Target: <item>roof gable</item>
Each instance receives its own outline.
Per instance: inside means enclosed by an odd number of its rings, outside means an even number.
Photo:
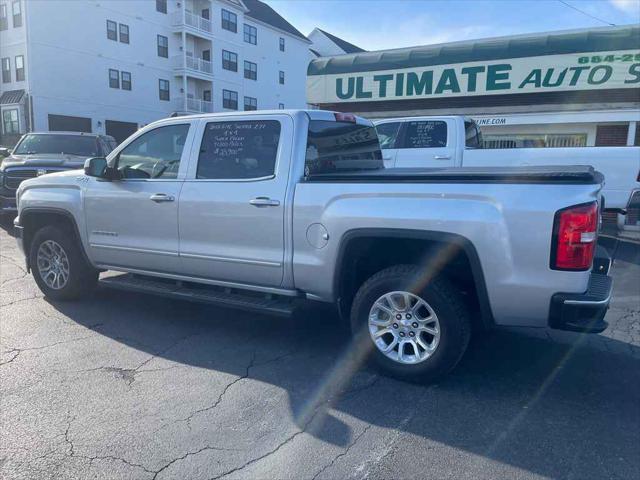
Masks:
[[[272,8],[268,5],[258,0],[242,0],[248,11],[245,15],[254,19],[272,26],[304,40],[308,41],[307,37],[299,31]]]
[[[323,30],[319,28],[316,29],[321,32],[340,48],[347,54],[352,53],[356,53],[367,52],[363,49],[342,39]]]

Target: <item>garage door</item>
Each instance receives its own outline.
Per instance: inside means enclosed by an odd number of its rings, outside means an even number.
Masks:
[[[119,144],[139,129],[137,123],[106,120],[105,124],[105,128],[106,134],[114,137]]]
[[[70,131],[92,133],[92,122],[91,118],[48,114],[48,119],[49,131]]]

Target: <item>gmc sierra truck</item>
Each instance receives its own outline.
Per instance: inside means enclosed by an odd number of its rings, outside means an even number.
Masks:
[[[543,327],[592,332],[602,331],[611,292],[608,260],[595,257],[602,176],[590,167],[569,167],[560,171],[552,167],[424,170],[385,169],[374,124],[354,115],[314,110],[278,111],[200,115],[167,119],[145,126],[106,157],[88,159],[83,170],[56,173],[25,181],[18,187],[18,216],[14,222],[27,264],[43,294],[54,300],[78,299],[100,282],[108,286],[283,315],[291,314],[300,299],[333,303],[352,328],[355,346],[363,346],[383,370],[402,378],[432,380],[450,371],[464,354],[473,328],[500,325]]]

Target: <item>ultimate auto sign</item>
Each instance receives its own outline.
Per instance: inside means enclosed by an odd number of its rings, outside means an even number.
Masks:
[[[414,67],[401,69],[372,71],[342,74],[311,75],[307,77],[307,88],[308,102],[316,104],[381,100],[389,100],[506,94],[557,91],[640,88],[640,51],[625,50],[594,53],[551,55],[503,60],[442,65],[419,68]]]

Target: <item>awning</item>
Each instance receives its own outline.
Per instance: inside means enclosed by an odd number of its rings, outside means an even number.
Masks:
[[[24,88],[19,90],[12,90],[4,92],[2,94],[0,97],[0,105],[7,105],[16,104],[20,103],[25,93]]]
[[[589,52],[596,52],[640,49],[640,26],[624,26],[620,27],[607,27],[577,31],[526,35],[424,46],[324,57],[312,60],[308,68],[308,75],[313,76],[400,69],[496,60]]]

